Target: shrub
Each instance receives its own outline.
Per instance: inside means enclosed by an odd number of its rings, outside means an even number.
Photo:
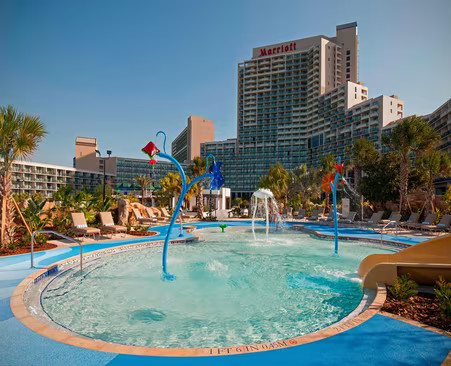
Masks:
[[[415,281],[411,280],[409,275],[403,275],[398,277],[397,278],[393,286],[389,287],[389,291],[392,296],[396,299],[403,302],[407,302],[411,297],[416,295],[419,292],[415,289],[419,286]]]
[[[436,281],[436,285],[434,291],[438,300],[438,305],[442,314],[449,319],[451,316],[451,283],[446,281],[440,276],[438,281]]]

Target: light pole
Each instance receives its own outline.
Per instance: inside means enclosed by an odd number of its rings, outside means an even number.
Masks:
[[[106,159],[109,159],[112,152],[111,150],[107,150],[107,152],[108,158],[103,159],[103,193],[102,198],[103,196],[103,202],[105,202],[106,190]],[[99,150],[96,150],[96,151],[99,155],[100,158],[101,156],[101,154]]]

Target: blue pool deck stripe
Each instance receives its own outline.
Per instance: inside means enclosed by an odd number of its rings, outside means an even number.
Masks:
[[[285,349],[242,355],[192,358],[148,357],[101,352],[71,346],[51,340],[36,333],[27,328],[14,317],[9,306],[10,297],[16,285],[35,270],[30,268],[30,254],[0,258],[0,366],[31,365],[35,366],[110,365],[264,365],[330,365],[334,363],[340,365],[440,365],[446,357],[451,348],[451,338],[378,314],[363,324],[335,336],[308,344]],[[78,248],[63,248],[39,253],[35,257],[37,266],[44,266],[78,254]],[[100,249],[122,245],[126,241],[88,244],[83,247],[85,253]],[[132,241],[135,242],[161,240],[165,234],[165,227],[159,227],[160,235]],[[227,222],[228,226],[247,226],[249,222]],[[199,223],[198,227],[214,227],[221,223]],[[178,230],[171,232],[171,238],[178,237]]]
[[[116,356],[108,365],[114,366],[125,365],[159,365],[163,366],[198,365],[210,365],[214,366],[229,365],[346,365],[440,365],[446,357],[451,347],[451,339],[433,332],[390,318],[377,314],[366,322],[341,334],[318,341],[295,347],[271,351],[240,355],[191,358],[174,358],[121,355]]]

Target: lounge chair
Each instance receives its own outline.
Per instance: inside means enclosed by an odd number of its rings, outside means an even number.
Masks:
[[[328,222],[334,221],[334,212],[331,208],[327,217],[328,218],[324,218],[319,221]]]
[[[373,213],[373,214],[369,220],[363,223],[363,225],[365,225],[373,227],[377,226],[380,222],[384,213],[384,211],[379,211],[375,213]]]
[[[124,233],[124,235],[127,231],[127,229],[125,226],[115,225],[114,222],[111,212],[101,212],[99,213],[101,222],[102,223],[101,230],[108,232],[112,234],[119,233]]]
[[[296,219],[304,219],[305,215],[305,211],[306,210],[302,209],[299,208],[296,215],[293,217]]]
[[[71,213],[72,223],[72,231],[77,235],[82,235],[83,237],[91,235],[94,236],[100,236],[101,233],[99,228],[88,227],[85,217],[84,213],[80,212],[81,213]]]
[[[420,223],[416,223],[410,224],[407,226],[409,229],[420,229],[421,231],[421,228],[430,225],[428,226],[432,225],[436,218],[437,214],[431,213],[427,215],[424,221]]]
[[[347,216],[346,217],[340,216],[339,221],[341,223],[346,223],[350,224],[354,222],[355,218],[357,213],[355,212],[349,212]]]
[[[145,210],[149,218],[153,220],[151,221],[154,222],[154,223],[158,221],[158,219],[157,215],[155,215],[154,211],[149,207],[145,207]]]
[[[427,225],[421,226],[421,230],[422,229],[429,231],[448,231],[450,227],[451,223],[451,215],[444,215],[441,219],[438,225]]]
[[[382,220],[382,224],[379,225],[379,226],[388,228],[392,228],[398,226],[401,218],[401,214],[399,212],[395,211],[393,211],[388,219],[389,220]]]
[[[318,220],[322,210],[313,210],[312,212],[312,216],[308,217],[307,216],[307,220],[312,221],[316,221]]]
[[[150,224],[155,222],[154,219],[150,218],[143,217],[140,212],[139,209],[135,208],[132,208],[133,213],[136,219],[140,225],[150,225]]]
[[[165,220],[169,221],[172,219],[172,215],[170,215],[167,211],[165,207],[161,207],[160,210],[162,212],[162,216]],[[192,218],[188,215],[186,215],[182,213],[181,212],[182,220]],[[177,217],[176,221],[180,222],[180,213]]]
[[[162,214],[162,217],[167,220],[171,220],[172,216],[168,213],[165,207],[161,207],[160,210]]]
[[[288,209],[286,208],[284,209],[283,210],[281,216],[281,218],[286,219],[288,218]]]
[[[400,227],[409,227],[407,226],[411,224],[415,224],[417,223],[420,216],[420,213],[411,213],[411,214],[408,220],[399,224]]]

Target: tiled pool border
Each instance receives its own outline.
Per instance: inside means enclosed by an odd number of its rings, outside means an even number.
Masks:
[[[15,289],[11,297],[10,306],[16,318],[26,326],[38,334],[59,342],[78,347],[99,351],[126,354],[150,356],[186,357],[229,355],[259,352],[291,347],[309,343],[330,337],[346,331],[359,325],[371,318],[381,310],[386,298],[385,284],[378,284],[376,296],[366,310],[355,317],[344,322],[340,321],[333,325],[313,333],[284,340],[254,344],[220,348],[156,348],[121,345],[82,337],[47,326],[31,315],[24,302],[24,296],[29,287],[46,277],[79,263],[79,256],[75,256],[56,263],[47,268],[36,271],[24,279]],[[143,248],[163,244],[162,240],[143,243],[128,244],[111,248],[103,249],[84,254],[83,259],[93,259],[105,254],[112,254],[130,250]],[[197,241],[198,237],[171,240],[171,243],[184,243]]]
[[[339,240],[354,241],[362,241],[381,244],[385,244],[390,246],[394,246],[403,249],[407,248],[411,246],[411,244],[405,243],[400,242],[391,240],[371,238],[365,237],[354,236],[338,235]],[[292,224],[292,230],[299,231],[313,235],[318,238],[330,239],[334,239],[334,235],[322,233],[313,229],[308,228],[301,224]]]

